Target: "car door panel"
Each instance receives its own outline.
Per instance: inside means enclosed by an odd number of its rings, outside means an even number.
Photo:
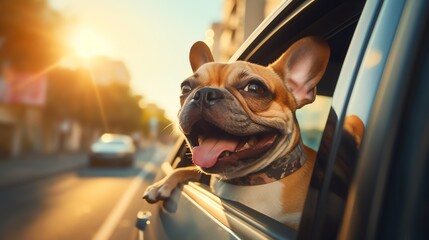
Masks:
[[[146,226],[143,233],[145,239],[157,239],[161,236],[166,239],[175,239],[179,236],[189,239],[247,239],[251,238],[262,239],[295,239],[296,235],[295,231],[274,220],[243,205],[236,202],[221,199],[210,192],[208,186],[200,183],[190,183],[186,184],[182,184],[179,189],[175,190],[170,198],[162,203],[144,207],[146,211],[152,211],[151,223]],[[173,170],[169,164],[164,164],[163,169],[166,174]]]

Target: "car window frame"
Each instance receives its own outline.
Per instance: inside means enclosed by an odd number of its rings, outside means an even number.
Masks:
[[[376,239],[380,231],[377,227],[383,224],[380,220],[380,215],[383,208],[383,202],[386,198],[386,190],[388,186],[389,170],[396,157],[393,152],[400,151],[401,147],[395,147],[395,141],[400,141],[397,134],[402,128],[400,120],[405,109],[404,104],[407,100],[407,90],[414,81],[412,71],[416,65],[412,64],[421,49],[417,41],[422,40],[422,26],[427,23],[427,15],[429,4],[425,1],[405,1],[397,31],[392,45],[381,80],[379,90],[382,94],[377,95],[368,123],[368,140],[364,140],[361,153],[356,168],[356,175],[352,182],[351,195],[347,202],[345,215],[341,229],[340,236],[349,239]],[[397,229],[400,234],[402,229]]]
[[[340,149],[345,140],[344,122],[347,115],[353,114],[349,107],[358,104],[355,97],[363,89],[355,88],[367,79],[362,78],[370,75],[375,78],[372,79],[375,90],[365,106],[368,112],[372,110],[374,98],[379,90],[378,86],[387,60],[387,56],[382,56],[378,64],[370,68],[366,67],[368,55],[375,49],[382,49],[383,53],[387,54],[394,39],[397,26],[391,18],[392,14],[396,14],[398,19],[401,15],[401,6],[396,3],[381,1],[371,1],[365,7],[363,11],[362,16],[353,39],[343,67],[339,79],[333,99],[332,112],[336,114],[337,122],[333,129],[334,133],[327,141],[333,141],[325,160],[319,154],[316,163],[315,170],[313,173],[313,179],[317,179],[316,175],[323,175],[323,179],[319,182],[313,181],[311,183],[304,213],[304,225],[299,237],[307,239],[312,239],[320,237],[331,238],[335,238],[337,233],[338,229],[332,229],[332,224],[339,224],[332,221],[332,213],[329,213],[328,204],[332,195],[334,171],[342,164],[339,160]],[[387,28],[382,22],[391,24],[385,33],[378,28]],[[357,152],[353,162],[359,162],[359,152]],[[336,206],[337,211],[344,211],[337,201]],[[380,45],[380,38],[384,39],[384,45]],[[361,119],[366,126],[367,119]],[[341,221],[341,216],[338,216],[336,221]],[[317,166],[325,163],[326,166],[320,167]],[[355,167],[351,166],[352,175]],[[318,172],[318,168],[323,169]]]

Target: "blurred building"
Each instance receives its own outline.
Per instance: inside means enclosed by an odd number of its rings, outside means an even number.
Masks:
[[[281,0],[225,0],[224,3],[223,19],[221,23],[214,23],[209,31],[213,31],[213,36],[206,34],[206,41],[212,50],[215,60],[224,62],[230,59],[235,52],[241,45],[252,33],[267,16],[280,4]],[[213,38],[213,44],[210,44]]]
[[[18,123],[17,125],[18,119],[18,114],[16,109],[9,108],[4,104],[0,103],[0,157],[5,157],[18,154],[20,150],[20,140],[19,136],[21,135],[21,129]]]
[[[101,85],[105,85],[109,84],[113,82],[119,83],[125,85],[129,85],[130,80],[130,76],[128,71],[125,65],[122,61],[113,60],[103,56],[96,56],[91,59],[89,63],[93,79],[95,80],[96,84]]]
[[[42,113],[41,108],[45,105],[47,86],[47,77],[45,73],[34,74],[29,72],[17,71],[12,68],[7,64],[3,64],[0,74],[0,157],[18,155],[24,147],[32,151],[41,151],[43,147],[41,139],[42,133],[41,127],[42,119]]]

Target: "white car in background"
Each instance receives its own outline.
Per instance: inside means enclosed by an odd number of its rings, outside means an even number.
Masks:
[[[135,146],[131,137],[127,135],[117,134],[105,133],[96,141],[91,145],[89,156],[89,162],[90,166],[99,166],[103,165],[110,166],[132,166],[134,161],[134,157],[136,150]]]

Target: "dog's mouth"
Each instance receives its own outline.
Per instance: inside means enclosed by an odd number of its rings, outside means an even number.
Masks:
[[[249,136],[237,136],[229,133],[203,120],[201,120],[194,125],[191,134],[188,135],[188,139],[193,147],[193,152],[192,159],[195,164],[203,169],[204,171],[211,172],[223,169],[229,166],[238,166],[242,162],[250,161],[253,159],[257,159],[268,151],[276,141],[279,134],[275,131],[256,134],[253,134]]]

